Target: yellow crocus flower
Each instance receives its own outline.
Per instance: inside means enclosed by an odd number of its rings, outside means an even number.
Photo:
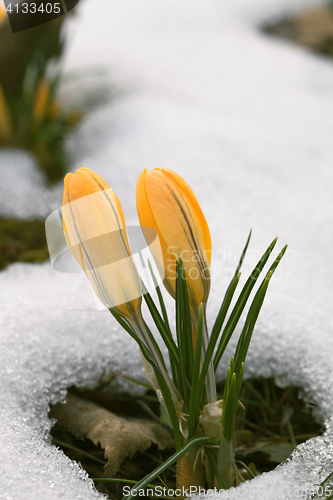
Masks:
[[[164,284],[168,292],[175,298],[176,272],[176,261],[182,258],[187,280],[192,318],[196,323],[200,302],[206,304],[209,294],[210,282],[211,239],[208,226],[195,194],[183,178],[169,169],[155,169],[149,172],[145,169],[139,177],[136,190],[138,214],[141,226],[153,227],[157,232],[160,240],[164,262],[157,261],[157,267],[165,272]]]
[[[175,402],[180,400],[179,394],[169,377],[162,360],[158,352],[143,320],[141,311],[142,295],[142,287],[141,280],[131,253],[127,236],[124,217],[120,201],[110,187],[99,175],[87,168],[80,168],[73,174],[66,174],[64,181],[63,208],[63,227],[68,245],[73,255],[86,274],[98,298],[106,307],[115,311],[123,318],[137,336],[147,347],[157,367],[161,373],[169,389],[171,396]],[[148,380],[158,389],[157,381],[151,367],[144,363]]]
[[[142,287],[140,277],[131,253],[127,237],[124,217],[120,201],[107,183],[93,171],[87,168],[80,168],[73,174],[67,174],[64,180],[63,209],[63,225],[66,238],[71,252],[86,274],[99,300],[108,308],[114,308],[124,319],[132,319],[141,315]]]

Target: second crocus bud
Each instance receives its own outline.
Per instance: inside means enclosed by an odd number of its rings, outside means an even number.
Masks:
[[[192,190],[182,177],[168,169],[155,169],[149,172],[145,169],[138,178],[136,193],[138,214],[141,226],[153,227],[157,231],[161,244],[163,256],[163,262],[157,259],[157,264],[162,276],[165,272],[164,284],[168,292],[175,298],[176,278],[176,262],[181,258],[183,262],[187,280],[192,317],[197,318],[200,303],[206,303],[209,295],[210,283],[211,239],[207,223],[196,197]]]

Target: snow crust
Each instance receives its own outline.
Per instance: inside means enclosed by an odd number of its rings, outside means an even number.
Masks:
[[[51,187],[47,185],[43,173],[37,168],[36,161],[31,154],[23,150],[17,150],[6,148],[0,149],[0,173],[1,177],[0,190],[0,213],[2,217],[11,217],[19,219],[28,220],[36,218],[46,218],[52,210],[55,210],[59,205],[59,199],[61,199],[62,187],[60,183]]]
[[[251,345],[246,366],[246,375],[275,376],[279,384],[301,386],[305,398],[316,406],[317,419],[327,422],[327,434],[300,445],[289,462],[236,489],[221,494],[222,499],[247,498],[284,500],[305,497],[311,486],[319,483],[329,474],[333,456],[333,377],[331,363],[333,352],[332,278],[333,210],[332,192],[333,66],[330,61],[260,33],[259,28],[264,21],[310,4],[302,1],[236,0],[222,3],[216,0],[137,0],[102,0],[98,3],[88,0],[80,3],[77,16],[69,24],[70,46],[65,68],[73,70],[96,64],[110,69],[110,81],[118,87],[117,97],[89,117],[67,144],[74,169],[84,166],[94,169],[107,180],[122,202],[127,224],[137,224],[135,208],[135,183],[143,168],[169,167],[187,179],[198,197],[209,224],[213,241],[212,286],[208,318],[211,325],[227,283],[236,265],[251,226],[253,237],[243,272],[243,282],[273,238],[279,235],[279,250],[287,242],[290,248],[273,280]],[[113,370],[145,379],[136,345],[115,323],[107,311],[98,311],[85,275],[56,273],[48,262],[41,265],[15,264],[1,272],[0,427],[0,499],[103,499],[82,469],[49,443],[48,404],[64,399],[69,385],[94,386],[103,375]],[[0,215],[27,218],[47,216],[61,201],[61,185],[45,192],[45,183],[28,156],[21,152],[1,151]],[[222,378],[237,338],[235,338],[218,373]]]

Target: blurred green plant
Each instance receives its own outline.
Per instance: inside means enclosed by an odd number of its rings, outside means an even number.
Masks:
[[[47,247],[45,232],[45,221],[41,220],[31,220],[31,221],[0,218],[0,270],[4,269],[10,264],[16,262],[43,262],[49,257]]]
[[[38,160],[41,168],[51,182],[62,178],[67,169],[67,161],[63,146],[65,138],[71,129],[82,119],[82,112],[72,109],[63,109],[57,99],[58,92],[62,77],[60,67],[60,61],[64,48],[61,32],[64,16],[45,24],[13,35],[3,7],[0,7],[0,37],[1,41],[0,52],[0,147],[18,147],[25,148],[32,152]]]

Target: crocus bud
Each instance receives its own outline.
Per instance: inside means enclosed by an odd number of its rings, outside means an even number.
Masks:
[[[108,184],[99,176],[88,168],[80,168],[73,174],[67,174],[64,180],[63,211],[63,226],[68,245],[73,255],[86,274],[99,300],[108,308],[113,308],[125,319],[141,315],[142,287],[140,278],[135,263],[131,254],[126,232],[124,216],[120,202]]]
[[[165,272],[164,284],[168,292],[175,298],[176,275],[176,263],[181,257],[184,267],[187,280],[191,313],[197,318],[199,305],[207,302],[210,286],[211,237],[207,223],[196,197],[192,190],[182,177],[168,169],[155,169],[149,172],[145,169],[141,174],[138,180],[136,193],[138,214],[141,226],[153,227],[157,232],[159,237],[163,255],[163,262],[157,260],[157,265],[163,277]]]

